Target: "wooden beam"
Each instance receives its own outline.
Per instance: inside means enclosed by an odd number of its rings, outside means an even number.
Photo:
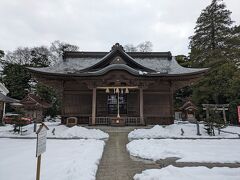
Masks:
[[[229,110],[228,108],[224,107],[222,108],[203,108],[203,110],[211,109],[214,110],[218,111]]]

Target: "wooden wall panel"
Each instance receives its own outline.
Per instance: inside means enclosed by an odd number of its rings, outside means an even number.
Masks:
[[[76,80],[77,81],[72,80],[74,81],[66,81],[64,85],[64,90],[88,90],[89,92],[89,90],[86,84],[84,83],[82,83]]]
[[[70,94],[65,94],[64,97],[64,104],[65,110],[64,108],[65,115],[89,115],[91,114],[92,106],[92,94],[88,93],[82,93],[74,94],[76,93],[71,94],[68,92]]]
[[[170,94],[152,93],[143,93],[144,109],[144,117],[149,116],[156,116],[154,117],[160,116],[165,117],[170,116]]]
[[[137,91],[131,92],[131,90],[129,94],[127,94],[127,102],[128,116],[139,116],[139,92]]]
[[[107,102],[107,96],[108,94],[104,91],[97,91],[97,104],[96,108],[97,112],[97,116],[106,116],[108,115]]]

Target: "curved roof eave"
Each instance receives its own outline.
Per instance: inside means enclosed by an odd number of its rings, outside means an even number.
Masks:
[[[78,77],[87,77],[100,76],[104,75],[109,72],[115,70],[124,70],[131,74],[135,76],[144,77],[179,77],[204,74],[210,69],[208,68],[204,68],[200,70],[193,72],[177,74],[159,73],[151,73],[138,70],[136,70],[126,65],[122,64],[112,64],[100,70],[91,72],[82,72],[78,74],[74,73],[64,73],[46,72],[42,71],[38,68],[26,68],[30,70],[30,72],[37,74],[41,74],[51,76],[60,76],[65,77],[69,76]]]

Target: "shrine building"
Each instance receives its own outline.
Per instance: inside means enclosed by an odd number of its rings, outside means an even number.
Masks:
[[[63,56],[59,63],[51,67],[39,68],[29,68],[31,73],[39,82],[52,87],[58,92],[62,101],[62,108],[61,112],[62,118],[62,123],[84,124],[95,125],[137,125],[160,124],[172,124],[174,120],[173,95],[175,91],[196,81],[207,72],[206,68],[199,69],[191,68],[187,68],[180,66],[170,52],[126,52],[120,44],[116,43],[109,52],[64,52]]]

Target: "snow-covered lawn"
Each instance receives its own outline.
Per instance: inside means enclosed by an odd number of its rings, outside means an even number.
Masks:
[[[80,140],[47,140],[47,148],[46,152],[42,155],[41,178],[43,180],[94,180],[99,162],[101,158],[104,146],[104,141],[95,139],[87,140],[82,139]],[[36,140],[28,139],[30,140],[14,139],[0,139],[0,180],[31,180],[35,179],[36,167],[36,158],[35,156]]]
[[[240,176],[240,168],[231,168],[223,167],[219,168],[217,167],[210,169],[209,169],[205,167],[189,167],[179,168],[172,166],[168,166],[168,167],[160,169],[152,169],[143,171],[141,174],[137,174],[134,176],[134,180],[180,180],[178,179],[187,180],[210,180],[208,179],[215,180],[221,180],[219,179],[226,180],[239,180]]]
[[[88,129],[84,127],[79,126],[75,126],[70,128],[64,125],[60,125],[60,122],[47,122],[45,123],[49,128],[47,137],[66,138],[77,138],[96,139],[106,139],[110,136],[108,134],[100,130],[96,129]],[[0,137],[17,137],[21,136],[26,137],[36,137],[36,133],[33,132],[34,125],[32,124],[28,125],[23,127],[23,132],[24,130],[27,131],[22,133],[24,134],[21,135],[17,133],[13,133],[13,127],[12,125],[0,126]],[[55,134],[54,136],[52,132],[55,127]]]
[[[207,134],[203,124],[200,124],[200,130],[201,136],[197,136],[197,131],[196,124],[187,123],[185,124],[174,124],[166,126],[155,125],[153,128],[149,129],[136,129],[128,134],[129,139],[134,139],[153,138],[236,138],[240,137],[236,134],[230,134],[221,132],[219,136],[217,129],[215,132],[216,136],[210,136]],[[240,135],[240,127],[234,126],[229,126],[221,130],[235,133],[239,133]],[[181,135],[181,129],[183,129],[185,135]]]
[[[176,162],[207,162],[211,163],[215,162],[224,163],[233,163],[240,162],[240,140],[236,139],[231,139],[209,140],[185,140],[163,139],[145,139],[141,140],[134,140],[127,144],[127,148],[131,155],[145,159],[155,160],[154,161],[171,157],[181,158]]]

